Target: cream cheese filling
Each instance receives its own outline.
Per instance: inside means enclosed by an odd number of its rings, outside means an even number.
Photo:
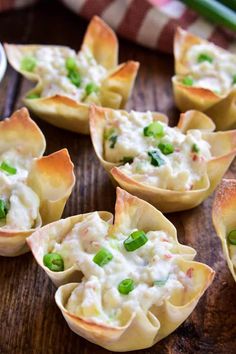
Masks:
[[[171,128],[166,123],[158,122],[163,131],[161,136],[144,136],[144,129],[154,122],[152,116],[151,112],[141,113],[132,111],[128,116],[120,112],[115,112],[107,120],[104,143],[104,157],[107,161],[124,163],[118,167],[122,172],[141,183],[165,189],[181,191],[194,189],[194,187],[203,177],[207,171],[207,162],[211,157],[210,145],[202,138],[202,134],[200,130],[191,130],[184,134],[177,128]],[[158,166],[154,165],[150,154],[154,151],[160,158],[162,163]],[[166,154],[160,149],[160,144],[169,145],[173,148],[173,152]]]
[[[40,201],[37,195],[27,184],[28,171],[30,170],[33,158],[30,154],[27,155],[22,153],[19,148],[14,148],[4,151],[0,155],[0,198],[6,206],[6,216],[0,218],[0,228],[5,229],[26,230],[30,229],[34,226],[39,214]],[[12,174],[1,168],[3,162],[17,170]]]
[[[42,82],[43,89],[42,87],[41,97],[47,97],[57,95],[63,95],[78,101],[90,103],[99,103],[99,92],[102,82],[107,75],[107,69],[97,63],[90,50],[86,47],[77,54],[74,50],[67,48],[54,47],[46,46],[42,46],[31,55],[36,58],[36,65],[33,71],[35,74],[39,75]],[[77,66],[79,74],[81,78],[81,83],[77,86],[73,84],[68,76],[68,71],[66,67],[66,60],[71,57],[75,62]],[[96,85],[96,90],[88,94],[86,90],[86,86],[92,83]]]
[[[209,89],[219,94],[224,94],[236,86],[236,56],[222,49],[211,43],[205,44],[198,44],[191,46],[186,55],[186,64],[189,70],[189,75],[193,80],[192,86],[204,88]]]

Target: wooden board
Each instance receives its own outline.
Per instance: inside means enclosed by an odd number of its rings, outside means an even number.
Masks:
[[[0,257],[0,321],[0,354],[52,353],[63,354],[108,354],[108,351],[90,343],[71,332],[54,302],[55,288],[45,274],[36,264],[31,253],[15,258]],[[152,354],[212,354],[232,354],[236,352],[236,286],[223,258],[220,243],[213,228],[211,218],[212,196],[200,206],[190,211],[167,215],[177,228],[180,241],[195,248],[198,254],[196,259],[206,263],[214,268],[216,272],[215,281],[200,301],[194,312],[174,333],[151,348],[135,353]],[[64,213],[64,217],[80,213],[97,210],[114,211],[115,191],[105,172],[98,163],[88,136],[81,136],[55,128],[35,118],[47,138],[47,154],[67,146],[74,163],[77,182]],[[49,2],[44,1],[33,8],[0,14],[0,41],[14,43],[47,43],[67,45],[79,49],[87,23],[53,0]],[[123,61],[131,58],[140,61],[141,67],[133,95],[127,107],[139,110],[159,110],[169,115],[172,126],[177,122],[178,113],[174,106],[170,79],[173,73],[173,59],[169,56],[148,50],[126,41],[120,39],[120,59]],[[21,106],[21,96],[31,85],[9,67],[7,73],[0,87],[0,116],[5,117]],[[236,163],[234,163],[226,176],[236,176]]]

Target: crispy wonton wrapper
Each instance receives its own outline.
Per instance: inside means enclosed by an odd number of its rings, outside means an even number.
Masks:
[[[30,234],[43,225],[59,219],[61,216],[66,202],[72,190],[75,180],[73,169],[73,164],[71,161],[67,150],[63,149],[47,156],[42,157],[46,146],[45,139],[42,133],[38,127],[29,116],[27,109],[23,108],[14,113],[10,118],[0,122],[0,151],[4,151],[14,147],[19,146],[22,152],[31,154],[34,158],[28,175],[27,184],[38,196],[40,200],[39,214],[35,224],[34,228],[26,231],[0,228],[0,255],[5,256],[18,256],[30,250],[25,241]]]
[[[231,258],[229,248],[229,244],[227,241],[227,236],[231,230],[236,229],[236,220],[235,216],[236,202],[236,179],[223,179],[217,191],[216,196],[214,201],[212,214],[213,222],[216,232],[220,239],[222,244],[223,252],[226,258],[228,266],[232,274],[235,281],[236,281],[236,271]]]
[[[195,307],[198,301],[212,281],[214,276],[214,271],[207,265],[197,262],[192,261],[196,253],[194,249],[190,247],[182,245],[178,242],[176,229],[160,212],[151,205],[144,201],[131,195],[123,190],[117,188],[117,199],[115,209],[115,223],[111,228],[110,233],[123,232],[128,229],[140,229],[146,232],[153,230],[162,230],[168,233],[172,239],[177,253],[179,253],[178,265],[183,272],[191,274],[193,281],[193,286],[190,288],[175,290],[169,299],[165,300],[161,306],[152,306],[147,313],[139,306],[135,312],[128,312],[124,310],[122,314],[122,326],[118,327],[106,324],[101,325],[94,322],[91,319],[79,317],[69,312],[66,308],[67,301],[75,287],[78,286],[78,278],[76,283],[69,283],[60,287],[57,291],[55,296],[56,302],[71,329],[76,333],[92,342],[112,351],[125,351],[136,350],[146,348],[151,346],[174,331],[191,313]],[[42,261],[43,255],[49,251],[48,246],[51,237],[56,236],[59,240],[73,227],[74,223],[80,220],[83,216],[79,215],[65,219],[46,226],[32,234],[27,241],[32,250],[37,261],[44,269],[56,284],[66,283],[71,276],[73,271],[75,276],[76,269],[71,268],[63,272],[53,273],[43,266]],[[107,213],[106,219],[111,218],[111,214]],[[81,271],[77,268],[77,272]]]
[[[83,41],[82,48],[89,48],[98,63],[108,70],[108,75],[102,83],[100,105],[106,107],[110,107],[116,109],[124,107],[131,93],[139,65],[137,62],[131,61],[118,65],[118,41],[114,32],[99,17],[94,16],[89,25]],[[89,132],[88,116],[89,112],[89,104],[77,101],[62,95],[53,95],[55,96],[44,97],[36,99],[30,99],[24,98],[25,105],[33,112],[42,119],[58,127],[79,133],[88,134]],[[21,60],[24,56],[32,53],[42,46],[38,45],[19,45],[5,44],[6,53],[9,61],[14,68],[28,79],[37,82],[36,87],[28,92],[26,95],[33,93],[40,93],[42,86],[41,78],[35,73],[21,70],[20,66]]]
[[[192,208],[198,205],[212,193],[223,177],[234,157],[236,153],[236,130],[224,132],[213,132],[215,127],[211,119],[202,113],[194,110],[181,114],[177,127],[184,133],[191,129],[200,129],[203,133],[203,139],[207,141],[211,147],[212,159],[207,162],[207,172],[199,182],[193,186],[193,190],[181,191],[177,191],[164,189],[142,183],[139,182],[127,175],[117,167],[122,164],[119,163],[112,163],[105,160],[103,151],[104,133],[106,122],[106,116],[112,113],[112,109],[106,109],[95,106],[91,106],[90,111],[90,131],[93,144],[96,153],[102,165],[112,178],[120,187],[137,196],[151,203],[163,212],[171,212],[184,210]],[[167,121],[167,117],[157,113],[153,113],[153,120]],[[124,111],[125,115],[129,116],[129,113]]]
[[[179,27],[175,33],[174,44],[175,68],[176,75],[172,78],[175,100],[177,106],[182,113],[190,109],[194,109],[205,112],[209,116],[212,118],[216,125],[216,130],[227,130],[236,128],[236,90],[235,88],[223,94],[219,94],[209,89],[184,85],[181,81],[182,81],[183,76],[190,74],[186,60],[186,53],[191,46],[203,43],[205,44],[210,42],[185,31]]]

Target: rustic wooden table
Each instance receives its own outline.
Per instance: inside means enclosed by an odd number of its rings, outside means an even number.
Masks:
[[[63,354],[106,354],[108,351],[90,343],[70,331],[54,301],[55,288],[42,270],[38,267],[31,254],[29,253],[16,258],[8,258],[0,257],[0,322],[0,354],[52,353]],[[216,276],[213,284],[200,301],[192,315],[172,334],[153,347],[142,351],[143,354],[188,354],[192,353],[211,354],[234,354],[236,349],[236,286],[223,258],[220,243],[213,228],[211,218],[212,196],[200,206],[190,211],[167,215],[177,228],[180,241],[193,247],[198,251],[197,259],[215,268]],[[114,211],[115,191],[105,172],[99,164],[88,136],[77,135],[51,126],[34,117],[47,138],[47,154],[64,147],[68,148],[75,167],[77,181],[71,197],[66,206],[64,217],[80,213],[97,210]],[[79,49],[87,23],[53,0],[43,2],[33,8],[0,14],[0,41],[12,43],[31,43],[62,44]],[[141,62],[141,66],[133,94],[128,106],[137,110],[158,110],[169,115],[171,124],[175,124],[178,118],[178,113],[174,106],[170,80],[173,73],[173,61],[172,57],[140,47],[124,40],[120,40],[120,61],[132,58]],[[13,111],[22,106],[21,97],[31,85],[9,67],[0,88],[0,116],[4,118],[10,115]],[[226,176],[236,176],[236,163],[234,163]]]

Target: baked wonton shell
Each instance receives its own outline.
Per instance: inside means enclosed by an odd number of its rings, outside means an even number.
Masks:
[[[137,62],[131,61],[118,65],[118,41],[116,36],[112,29],[108,26],[98,17],[94,15],[88,27],[82,44],[82,48],[89,48],[98,63],[105,67],[109,73],[102,83],[101,88],[101,105],[116,109],[124,107],[131,93],[139,65]],[[27,95],[33,93],[40,93],[42,88],[42,82],[40,76],[33,73],[21,70],[20,64],[22,57],[43,46],[37,45],[21,45],[5,44],[5,48],[8,59],[13,68],[31,81],[36,81],[37,85],[27,93],[23,101],[26,106],[33,112],[42,119],[55,126],[79,133],[88,134],[89,132],[88,116],[89,112],[89,104],[77,101],[62,95],[57,95],[35,99],[27,99]]]
[[[236,90],[235,88],[221,95],[209,89],[191,86],[187,86],[181,83],[183,76],[190,74],[186,60],[186,53],[191,46],[203,43],[207,44],[209,42],[186,31],[180,28],[178,28],[175,35],[174,42],[175,69],[176,75],[172,79],[175,101],[177,106],[180,110],[182,112],[192,109],[202,111],[212,118],[216,125],[216,130],[227,130],[236,128]]]
[[[180,255],[178,262],[179,267],[186,273],[190,268],[193,279],[193,286],[190,290],[186,288],[180,291],[174,291],[169,300],[165,300],[161,306],[152,306],[147,313],[139,306],[134,313],[123,313],[124,325],[120,327],[106,324],[98,324],[91,320],[77,316],[68,312],[66,305],[69,297],[78,283],[72,283],[61,286],[57,291],[55,296],[56,302],[68,324],[72,331],[94,343],[99,345],[109,350],[123,352],[148,348],[175,330],[191,313],[195,307],[198,301],[212,281],[214,277],[214,271],[206,265],[201,263],[192,261],[196,252],[190,247],[179,244],[177,239],[175,227],[156,209],[146,202],[118,188],[117,189],[117,200],[115,210],[115,221],[112,232],[116,230],[125,231],[128,227],[141,229],[147,232],[150,230],[164,230],[172,237]],[[34,235],[29,238],[33,239]]]
[[[47,223],[57,220],[61,217],[65,203],[69,196],[75,182],[73,170],[73,165],[66,149],[61,150],[50,155],[42,157],[46,145],[44,136],[38,127],[29,116],[27,109],[23,108],[14,113],[13,115],[0,123],[0,152],[18,146],[22,152],[30,152],[34,158],[29,173],[27,181],[27,185],[33,189],[40,199],[40,203],[39,214],[34,228],[26,231],[0,228],[0,255],[5,256],[17,256],[29,251],[26,241],[27,237],[38,228]]]
[[[219,237],[221,241],[224,255],[227,261],[228,266],[232,274],[235,281],[236,281],[236,271],[230,256],[229,247],[227,240],[227,236],[231,230],[236,229],[236,220],[235,216],[236,204],[236,179],[223,179],[217,191],[214,202],[213,206],[212,215],[213,222],[216,232]]]
[[[151,203],[163,212],[171,212],[189,209],[198,205],[210,195],[219,183],[227,170],[236,153],[236,130],[224,132],[213,132],[215,126],[211,119],[202,113],[194,110],[181,114],[177,127],[184,133],[191,129],[200,129],[203,133],[203,137],[211,146],[212,159],[207,162],[207,172],[200,182],[196,185],[194,189],[186,191],[177,191],[164,189],[138,182],[134,179],[126,174],[117,167],[121,164],[109,162],[104,159],[103,147],[104,137],[104,131],[106,124],[106,115],[112,114],[112,110],[95,106],[91,106],[90,111],[90,130],[92,142],[97,156],[103,166],[112,178],[112,180],[122,188],[135,195]],[[158,113],[153,113],[153,120],[159,120],[163,121],[168,118]],[[129,115],[126,111],[124,114]]]

